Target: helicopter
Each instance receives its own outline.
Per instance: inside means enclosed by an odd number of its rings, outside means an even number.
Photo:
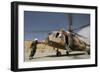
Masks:
[[[62,49],[66,50],[66,55],[69,55],[69,52],[72,51],[86,51],[89,55],[90,53],[90,48],[89,50],[90,45],[85,42],[78,37],[81,35],[77,34],[76,36],[76,33],[72,33],[68,31],[67,32],[63,30],[58,30],[60,31],[56,31],[52,33],[51,32],[51,36],[49,33],[49,35],[45,41],[45,44],[51,46],[55,49],[56,47],[56,55],[59,56],[61,55],[61,51],[60,53],[59,48]]]
[[[90,44],[80,39],[81,38],[87,38],[79,34],[74,32],[74,30],[82,29],[83,28],[88,26],[89,24],[82,26],[78,28],[72,29],[72,14],[70,14],[68,15],[69,23],[68,30],[61,29],[59,30],[48,33],[48,35],[45,40],[45,41],[39,43],[42,43],[46,45],[48,45],[52,47],[56,50],[56,56],[61,56],[62,54],[59,50],[59,49],[63,49],[66,50],[66,55],[69,55],[69,52],[72,51],[86,51],[88,55],[89,53],[90,55]]]

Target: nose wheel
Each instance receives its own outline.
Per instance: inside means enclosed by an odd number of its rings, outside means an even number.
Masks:
[[[57,48],[56,52],[56,56],[61,56],[61,53]]]

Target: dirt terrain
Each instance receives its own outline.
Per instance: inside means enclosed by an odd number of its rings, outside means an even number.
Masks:
[[[36,53],[33,58],[32,60],[29,60],[29,56],[30,52],[31,51],[30,46],[32,42],[33,41],[26,40],[28,41],[24,41],[24,61],[29,62],[27,61],[41,61],[54,60],[64,60],[68,59],[66,60],[77,59],[86,59],[90,58],[90,55],[88,55],[83,51],[74,51],[70,52],[70,55],[68,56],[66,56],[66,51],[61,49],[60,48],[60,52],[62,53],[62,56],[58,57],[56,56],[56,52],[54,48],[53,50],[53,47],[46,45],[42,44],[38,44],[37,47]]]

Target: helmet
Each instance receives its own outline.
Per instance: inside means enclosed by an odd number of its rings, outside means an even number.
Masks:
[[[36,39],[35,37],[34,41],[38,41],[37,37]]]

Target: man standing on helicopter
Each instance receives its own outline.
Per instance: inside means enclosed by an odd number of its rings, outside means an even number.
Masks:
[[[38,41],[38,39],[35,39],[30,46],[31,50],[31,52],[29,56],[29,60],[33,59],[34,54],[35,55],[37,47]]]

